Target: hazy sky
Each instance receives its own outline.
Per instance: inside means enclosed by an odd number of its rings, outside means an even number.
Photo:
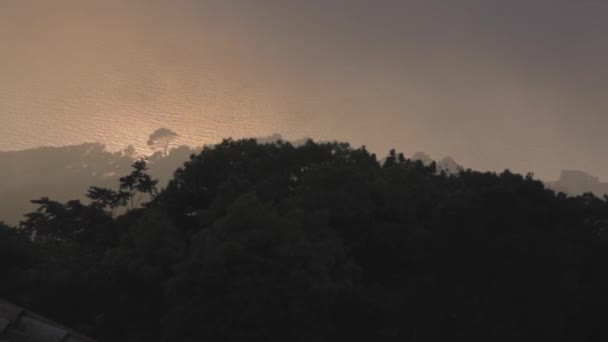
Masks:
[[[547,179],[556,178],[562,168],[579,168],[608,180],[608,52],[608,0],[402,0],[398,1],[322,0],[211,0],[0,0],[0,150],[12,150],[44,145],[59,145],[98,140],[115,149],[130,143],[142,146],[151,130],[166,125],[182,134],[184,143],[199,144],[212,142],[222,137],[260,136],[278,132],[291,139],[306,136],[346,140],[382,152],[394,147],[410,155],[422,150],[437,158],[449,155],[466,166],[477,169],[531,171]]]

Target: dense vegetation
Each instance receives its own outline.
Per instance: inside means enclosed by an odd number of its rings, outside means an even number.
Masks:
[[[307,143],[297,147],[287,143],[259,144],[254,140],[227,140],[192,156],[162,191],[146,173],[146,163],[136,163],[132,173],[120,179],[120,187],[112,189],[90,188],[90,205],[75,201],[63,203],[44,198],[34,202],[40,207],[15,228],[0,225],[0,295],[104,341],[444,341],[448,340],[531,341],[599,341],[608,338],[605,323],[608,253],[608,202],[590,194],[571,198],[547,189],[530,175],[483,173],[467,170],[453,177],[393,152],[381,163],[364,148],[354,149],[343,143]],[[141,194],[150,201],[138,207],[137,200]],[[117,216],[117,207],[128,211]]]

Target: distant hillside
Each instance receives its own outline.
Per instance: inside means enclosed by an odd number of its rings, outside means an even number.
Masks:
[[[557,192],[561,192],[571,196],[581,195],[585,193],[592,193],[598,196],[608,195],[608,182],[603,182],[597,177],[578,170],[562,170],[558,181],[543,181],[546,187]],[[417,152],[412,156],[411,160],[421,161],[425,166],[429,166],[434,162],[436,163],[438,172],[444,171],[448,174],[457,174],[464,170],[464,167],[457,163],[454,159],[449,156],[437,161],[432,158],[427,154],[423,152]]]
[[[558,181],[545,182],[547,187],[556,191],[565,193],[572,196],[580,195],[586,193],[593,193],[597,196],[602,196],[608,194],[608,182],[601,182],[599,178],[578,170],[563,170]]]
[[[451,174],[454,175],[464,171],[464,167],[460,165],[451,157],[447,156],[442,159],[438,161],[434,160],[427,154],[423,152],[416,152],[411,159],[417,161],[421,161],[425,166],[429,166],[434,162],[436,163],[437,171],[439,172],[443,171],[447,174]]]
[[[29,201],[45,196],[62,201],[66,201],[70,199],[82,199],[90,186],[105,187],[111,188],[115,187],[120,177],[130,173],[132,162],[139,157],[129,148],[121,151],[113,152],[108,151],[104,145],[99,143],[84,143],[84,144],[59,147],[43,147],[20,151],[0,152],[0,217],[7,223],[16,224],[22,219],[24,214],[37,208]],[[171,150],[169,154],[165,157],[157,153],[149,157],[150,173],[163,185],[167,183],[175,170],[197,150],[186,146],[180,146]]]

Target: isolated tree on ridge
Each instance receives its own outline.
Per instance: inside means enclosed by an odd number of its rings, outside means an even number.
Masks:
[[[147,143],[152,149],[159,148],[163,150],[163,156],[167,156],[169,148],[171,144],[179,135],[175,132],[167,128],[159,128],[149,136]]]

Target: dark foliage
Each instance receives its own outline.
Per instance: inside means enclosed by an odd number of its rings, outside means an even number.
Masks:
[[[608,202],[589,194],[572,198],[546,189],[540,181],[506,171],[499,174],[467,170],[453,176],[392,151],[382,164],[364,148],[354,149],[343,143],[306,143],[297,147],[287,143],[258,144],[255,140],[226,140],[195,155],[176,173],[165,189],[157,193],[155,181],[147,175],[145,162],[134,164],[134,172],[122,178],[119,190],[90,188],[90,206],[76,201],[61,203],[44,198],[34,202],[40,207],[15,229],[0,225],[0,264],[4,278],[0,282],[0,295],[105,341],[444,341],[448,340],[531,341],[599,341],[608,338],[605,328],[608,280]],[[129,202],[141,194],[151,201],[140,207]],[[116,218],[115,209],[122,206],[129,210]]]

